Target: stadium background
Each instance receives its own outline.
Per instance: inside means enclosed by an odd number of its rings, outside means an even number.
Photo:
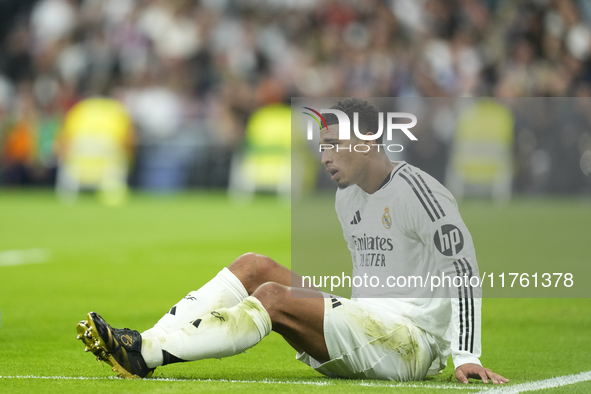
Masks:
[[[249,122],[257,111],[295,96],[330,97],[448,97],[471,96],[524,97],[587,97],[591,95],[591,4],[584,0],[395,0],[383,1],[175,0],[6,0],[0,2],[0,386],[8,392],[65,392],[89,389],[137,392],[162,389],[147,383],[101,380],[111,372],[91,359],[74,339],[74,326],[90,309],[99,311],[117,326],[146,329],[183,295],[201,285],[239,254],[253,250],[290,265],[290,209],[273,195],[259,195],[248,204],[238,204],[227,197],[234,155],[248,147]],[[527,260],[550,266],[588,263],[591,179],[587,172],[591,138],[587,119],[582,115],[576,128],[538,122],[537,127],[515,127],[512,141],[513,201],[500,208],[485,198],[462,201],[459,208],[475,239],[479,263],[490,264]],[[588,299],[486,299],[483,315],[483,363],[518,383],[591,370],[588,339],[591,315]],[[110,96],[125,105],[133,120],[135,132],[129,178],[132,192],[126,204],[107,208],[85,194],[72,206],[59,203],[54,192],[59,154],[60,131],[66,114],[77,101],[92,96]],[[233,388],[250,391],[289,389],[299,393],[320,382],[325,391],[381,390],[351,382],[330,382],[293,360],[293,351],[274,333],[260,345],[236,358],[175,365],[160,369],[156,376],[180,380],[160,383],[170,392],[191,390],[228,391],[229,378]],[[446,168],[453,157],[453,135],[426,128],[403,158],[446,182]],[[433,392],[453,383],[451,367],[445,373],[414,388],[415,392]],[[572,391],[590,392],[588,381],[567,387]],[[332,228],[339,228],[332,211],[323,211]],[[324,227],[310,229],[310,238],[321,238]],[[330,206],[332,196],[319,195],[323,203]],[[58,380],[57,376],[99,380]],[[320,178],[316,188],[327,188]]]
[[[3,144],[0,181],[6,186],[51,185],[55,180],[56,153],[54,143],[65,113],[80,99],[103,94],[120,100],[130,112],[136,127],[136,142],[130,181],[134,187],[170,191],[188,188],[225,188],[228,183],[232,153],[243,145],[248,119],[256,109],[276,101],[288,102],[290,96],[358,97],[531,96],[589,96],[591,92],[589,64],[591,7],[587,1],[481,1],[477,0],[383,1],[160,1],[102,0],[3,1],[0,5],[0,39],[3,44],[0,59],[0,120]],[[537,126],[527,133],[517,128],[515,139],[516,175],[513,189],[519,193],[589,193],[591,185],[578,168],[577,159],[591,147],[591,138],[585,129],[564,132]],[[435,169],[445,167],[451,140],[430,130],[409,150],[407,159],[444,181],[444,175]]]

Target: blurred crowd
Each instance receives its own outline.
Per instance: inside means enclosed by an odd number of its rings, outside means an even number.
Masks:
[[[298,96],[338,97],[579,96],[591,96],[591,2],[582,0],[96,0],[7,0],[0,2],[0,122],[1,132],[0,184],[51,184],[55,181],[56,145],[64,115],[77,101],[90,96],[110,96],[126,105],[136,129],[136,147],[131,183],[138,185],[160,185],[142,173],[172,160],[183,174],[176,186],[226,187],[232,153],[242,145],[248,117],[259,107]],[[549,143],[548,130],[531,129],[525,137],[516,136],[517,191],[581,191],[576,182],[565,189],[550,181],[534,190],[528,186],[528,169],[536,159],[523,154],[523,150],[561,149]],[[572,143],[559,156],[579,158],[589,147],[588,129],[570,130]],[[446,158],[425,146],[410,152],[417,166]],[[424,136],[425,145],[439,136]],[[448,142],[441,140],[438,145],[444,149]]]

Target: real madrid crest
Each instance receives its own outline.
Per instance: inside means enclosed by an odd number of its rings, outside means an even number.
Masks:
[[[382,217],[382,222],[384,226],[386,229],[390,229],[392,225],[392,221],[391,217],[389,213],[389,207],[385,207],[383,216]]]

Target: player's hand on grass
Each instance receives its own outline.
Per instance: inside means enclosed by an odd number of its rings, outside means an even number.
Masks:
[[[493,384],[503,384],[509,382],[509,379],[495,373],[489,369],[483,367],[477,364],[472,363],[468,363],[460,366],[455,369],[455,375],[458,380],[462,383],[469,384],[468,378],[480,378],[484,383],[488,383],[489,377]]]

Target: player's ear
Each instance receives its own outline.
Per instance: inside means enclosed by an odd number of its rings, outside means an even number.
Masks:
[[[375,148],[377,147],[373,146],[373,140],[362,140],[362,142],[363,144],[368,146],[368,148],[364,148],[363,153],[364,155],[368,155],[373,149],[377,149]],[[372,132],[368,132],[368,133],[364,134],[370,136],[375,134]]]

